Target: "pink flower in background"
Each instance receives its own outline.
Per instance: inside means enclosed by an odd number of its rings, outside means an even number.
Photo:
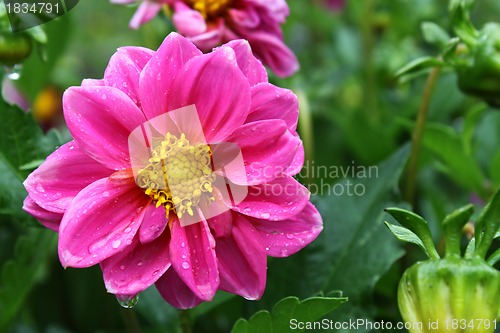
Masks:
[[[136,47],[121,48],[111,59],[102,80],[83,80],[82,86],[68,88],[63,97],[65,119],[74,140],[57,149],[24,183],[28,193],[24,208],[45,226],[59,232],[59,257],[64,267],[88,267],[100,263],[107,290],[123,299],[132,297],[154,284],[165,299],[177,308],[188,308],[212,299],[218,288],[251,299],[259,299],[265,289],[267,256],[285,257],[298,251],[315,239],[322,229],[322,218],[309,200],[309,192],[292,177],[299,172],[303,164],[303,147],[296,131],[298,112],[297,99],[291,91],[269,84],[265,69],[252,54],[249,44],[241,40],[232,41],[204,55],[185,38],[172,32],[157,51]],[[152,136],[148,162],[138,170],[134,169],[130,142]],[[194,144],[196,135],[183,117],[191,105],[195,108],[206,144]],[[239,148],[242,158],[243,172],[224,172],[236,156],[230,152],[218,153],[225,148],[220,142],[231,143]],[[160,131],[163,135],[155,138],[143,125],[150,122],[153,130],[168,126],[157,121],[167,114],[179,133]],[[247,195],[238,202],[224,195],[222,185],[234,188],[244,188]],[[212,207],[224,207],[220,214],[205,219],[205,212]],[[183,226],[180,221],[185,216],[198,216],[199,222]],[[180,178],[181,183],[179,199],[173,190]],[[130,134],[141,128],[144,134],[137,138]],[[206,171],[211,165],[214,172]]]
[[[340,11],[344,9],[345,5],[345,0],[324,0],[325,3],[328,8],[335,11]]]
[[[168,4],[171,0],[144,0],[140,3],[139,7],[130,22],[130,28],[136,29],[140,27],[140,25],[149,21],[157,15],[160,11],[163,4]],[[135,3],[138,1],[136,0],[111,0],[112,3],[119,4],[123,4],[123,5]]]
[[[278,75],[284,77],[294,74],[300,67],[294,54],[284,43],[281,27],[289,13],[289,9],[285,0],[196,0],[143,0],[130,24],[132,28],[136,28],[156,15],[160,9],[162,4],[168,4],[173,11],[172,21],[178,32],[188,38],[203,51],[209,51],[213,48],[223,43],[240,38],[248,40],[256,56],[266,65]],[[111,0],[116,3],[127,3],[134,2],[134,0]]]

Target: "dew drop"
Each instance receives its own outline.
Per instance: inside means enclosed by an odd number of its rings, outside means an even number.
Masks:
[[[265,219],[269,219],[270,218],[270,214],[266,212],[261,214],[261,218]]]
[[[129,227],[127,227],[124,231],[124,233],[130,233],[131,232],[131,228]]]
[[[271,249],[268,247],[265,248],[267,252],[268,251]]]
[[[153,275],[157,275],[159,272],[159,270],[157,270],[153,272]]]
[[[251,208],[247,207],[246,208],[245,207],[243,211],[246,213],[250,213],[251,212]]]
[[[191,268],[190,267],[189,263],[187,262],[183,262],[181,266],[183,267],[181,268],[187,269]]]
[[[122,264],[120,267],[121,270],[124,270],[125,268],[124,264],[123,266]]]
[[[181,244],[182,249],[183,248],[185,247],[185,243],[183,241]]]
[[[116,295],[117,300],[120,305],[124,308],[130,309],[136,305],[139,299],[139,296],[137,295],[134,297],[133,297],[129,295]]]
[[[115,250],[116,249],[121,245],[121,240],[116,240],[112,242],[112,246]]]
[[[289,239],[293,239],[296,237],[292,234],[286,234],[286,238]]]
[[[108,191],[104,191],[102,194],[103,197],[109,197],[109,195],[110,195]]]
[[[107,97],[106,94],[102,94],[101,98],[103,99],[101,100],[106,100]]]
[[[40,184],[40,183],[36,185],[36,189],[38,192],[43,193],[45,192],[45,190],[42,184]]]
[[[142,261],[138,261],[140,262],[137,262],[137,266],[143,266],[144,263]]]

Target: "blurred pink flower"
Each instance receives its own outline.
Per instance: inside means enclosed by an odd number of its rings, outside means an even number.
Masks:
[[[315,239],[322,229],[322,219],[315,207],[309,202],[309,192],[292,177],[299,172],[303,164],[303,146],[296,132],[298,113],[297,99],[291,91],[269,84],[264,67],[252,54],[249,44],[241,40],[232,41],[204,55],[185,38],[172,32],[157,51],[136,47],[120,48],[111,59],[102,80],[84,80],[81,86],[68,88],[63,97],[65,119],[74,140],[57,149],[24,183],[28,193],[24,208],[45,226],[59,232],[59,258],[64,267],[87,267],[100,263],[107,290],[125,300],[155,284],[164,299],[178,308],[190,308],[204,301],[210,301],[218,288],[250,299],[259,299],[263,294],[266,278],[266,256],[285,257],[298,251]],[[150,121],[153,129],[168,125],[157,121],[168,115],[182,133],[175,138],[168,132],[165,137],[154,137],[148,151],[150,164],[135,174],[130,142],[147,136],[144,124]],[[214,160],[222,141],[239,147],[244,164],[242,174],[222,171],[233,162],[231,153],[222,156],[222,160]],[[195,138],[190,120],[183,119],[184,110],[194,105],[207,145],[195,145],[185,138]],[[238,203],[222,194],[225,186],[245,189],[247,195]],[[176,204],[173,179],[181,177],[185,197]],[[227,208],[214,217],[204,218],[204,206]],[[181,226],[182,215],[200,217],[199,223]],[[174,151],[161,160],[154,158],[159,151]],[[201,154],[201,161],[182,159],[189,154]],[[213,164],[215,179],[203,170]],[[138,128],[144,135],[130,136]],[[161,182],[169,183],[163,187],[156,186]]]
[[[325,3],[328,8],[335,11],[340,11],[344,9],[345,5],[345,0],[324,0]]]
[[[203,51],[209,51],[213,48],[223,43],[240,38],[248,40],[256,56],[266,65],[278,75],[284,77],[294,74],[300,67],[294,54],[284,43],[281,27],[289,13],[289,9],[285,0],[143,0],[140,5],[130,24],[131,28],[136,28],[153,18],[160,10],[163,4],[168,4],[173,11],[172,21],[178,32],[188,38]],[[115,3],[128,3],[137,2],[137,0],[111,0]]]

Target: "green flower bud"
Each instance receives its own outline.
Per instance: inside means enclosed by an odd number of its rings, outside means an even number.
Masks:
[[[467,205],[447,215],[442,224],[446,245],[443,259],[435,249],[427,221],[417,214],[398,208],[389,208],[385,210],[402,226],[386,223],[391,232],[400,240],[418,245],[429,256],[428,260],[417,263],[405,271],[400,282],[398,290],[398,304],[403,319],[410,324],[410,333],[486,333],[495,331],[500,313],[500,272],[493,267],[500,259],[499,249],[485,259],[494,238],[499,237],[500,219],[500,191],[498,191],[482,211],[475,223],[476,231],[463,255],[460,247],[463,229],[473,214],[473,205]]]
[[[462,53],[457,55],[456,64],[456,69],[458,77],[458,87],[465,93],[481,98],[494,107],[500,107],[500,25],[495,23],[488,23],[479,34],[474,43],[467,45],[468,50]]]
[[[12,66],[20,63],[30,55],[32,48],[32,42],[31,37],[24,33],[20,33],[0,32],[0,64],[7,66]]]
[[[466,260],[456,257],[450,258],[420,262],[409,268],[404,274],[399,284],[398,297],[399,308],[404,321],[411,323],[421,323],[421,325],[412,325],[411,333],[424,333],[431,332],[435,333],[468,332],[481,333],[494,332],[500,312],[499,302],[500,296],[500,273],[489,265],[481,258]]]

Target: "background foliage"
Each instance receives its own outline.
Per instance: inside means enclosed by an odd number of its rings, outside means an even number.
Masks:
[[[428,20],[449,28],[446,1],[412,0],[350,0],[342,11],[330,12],[318,1],[290,1],[291,14],[285,27],[285,39],[299,57],[301,72],[288,79],[271,78],[272,83],[295,90],[301,99],[300,131],[306,145],[309,162],[315,165],[340,168],[377,166],[378,173],[365,178],[361,174],[315,176],[302,174],[301,181],[322,190],[312,198],[324,218],[324,231],[314,243],[296,255],[283,259],[269,259],[267,289],[262,300],[253,302],[221,292],[214,300],[190,311],[195,332],[262,332],[272,327],[275,332],[287,332],[283,322],[291,316],[315,320],[325,317],[339,322],[358,318],[399,322],[396,296],[397,284],[404,269],[423,257],[412,247],[403,248],[383,225],[384,220],[393,221],[382,210],[390,206],[408,207],[400,191],[406,176],[405,167],[409,154],[408,144],[425,82],[425,75],[404,83],[395,78],[396,71],[412,60],[425,55],[437,55],[440,51],[425,40],[420,26]],[[0,101],[0,332],[33,333],[99,332],[104,333],[122,332],[138,323],[144,333],[179,331],[177,311],[162,300],[154,288],[143,293],[137,306],[131,310],[122,309],[112,295],[106,293],[98,268],[63,270],[57,259],[55,234],[38,226],[37,222],[20,210],[26,193],[21,183],[29,172],[54,149],[70,138],[63,126],[45,133],[30,115]],[[437,244],[441,244],[440,222],[448,212],[469,202],[481,206],[500,185],[500,113],[457,90],[455,73],[444,71],[439,77],[431,102],[419,168],[415,209],[429,221]],[[139,45],[156,49],[171,28],[165,18],[158,17],[138,31],[129,30],[127,24],[135,8],[111,5],[105,0],[84,1],[62,18],[46,24],[48,61],[43,63],[35,52],[26,62],[18,84],[31,102],[49,85],[60,91],[80,83],[83,78],[100,78],[115,48],[125,45]],[[500,1],[480,0],[473,14],[473,22],[479,27],[500,17]],[[361,195],[333,192],[334,184],[338,190],[356,183],[366,191]]]

